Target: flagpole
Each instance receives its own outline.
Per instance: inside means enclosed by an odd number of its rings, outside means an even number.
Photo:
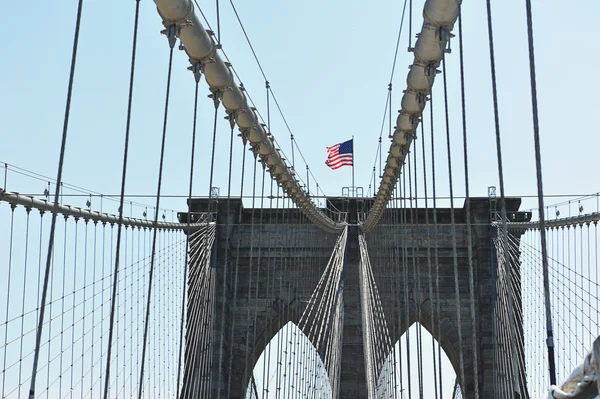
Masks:
[[[356,196],[355,177],[355,166],[354,168],[355,163],[355,159],[354,142],[354,134],[352,137],[352,187],[354,194],[355,198]]]

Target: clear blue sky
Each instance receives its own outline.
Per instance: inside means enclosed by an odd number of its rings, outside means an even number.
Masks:
[[[341,195],[341,187],[350,185],[350,167],[331,172],[325,165],[325,147],[355,136],[356,182],[367,190],[375,157],[403,1],[316,1],[290,2],[266,0],[259,2],[236,2],[240,15],[293,132],[322,189],[329,195]],[[544,181],[546,194],[584,194],[600,191],[597,178],[600,116],[597,107],[600,82],[597,76],[600,3],[590,0],[566,2],[533,0],[533,5]],[[56,176],[77,1],[65,0],[59,2],[5,3],[0,68],[0,160],[52,177]],[[86,0],[84,6],[64,174],[64,181],[104,193],[119,193],[135,1]],[[506,193],[515,196],[536,194],[524,0],[494,2],[494,25]],[[136,72],[127,192],[131,194],[155,194],[164,102],[168,47],[153,1],[142,0]],[[485,2],[465,2],[463,8],[471,195],[486,196],[488,186],[498,184],[491,89]],[[187,194],[194,83],[184,52],[175,53],[163,188],[163,194]],[[266,117],[266,99],[263,79],[227,1],[221,1],[222,44],[262,114]],[[452,155],[456,196],[464,195],[458,64],[458,41],[454,39],[448,61]],[[196,195],[207,195],[213,111],[206,84],[202,81],[198,133],[200,139],[194,185]],[[438,195],[448,194],[440,74],[435,85]],[[225,194],[228,162],[229,128],[221,111],[219,121],[215,183]],[[393,109],[396,116],[412,54],[406,53],[408,28],[405,24],[394,81]],[[272,106],[272,131],[285,152],[290,156],[289,133]],[[9,176],[7,189],[22,192],[41,192],[46,185]],[[413,33],[420,29],[423,1],[415,0]],[[214,2],[200,2],[214,29],[216,25]],[[165,199],[162,205],[183,211],[184,199]],[[234,170],[239,174],[241,154],[240,139],[236,139]],[[239,176],[235,176],[233,194],[239,194]],[[524,206],[536,206],[532,198]],[[384,155],[389,144],[384,140]]]
[[[356,182],[367,190],[375,155],[402,6],[402,1],[362,2],[271,1],[235,3],[297,141],[320,184],[329,195],[339,195],[342,186],[350,184],[350,167],[333,172],[324,165],[326,146],[356,136]],[[545,192],[555,194],[596,192],[599,188],[592,177],[597,163],[599,113],[595,110],[600,83],[593,72],[599,56],[593,49],[600,29],[595,22],[600,6],[594,1],[533,1]],[[38,2],[26,12],[26,27],[20,17],[7,19],[2,47],[5,62],[0,64],[0,117],[3,141],[0,151],[1,160],[44,174],[55,176],[63,117],[76,8],[76,0],[51,3]],[[87,0],[84,8],[65,168],[64,181],[105,193],[119,192],[134,8],[134,2]],[[507,195],[535,194],[535,180],[524,2],[513,0],[494,4],[495,38]],[[154,3],[142,0],[127,191],[132,194],[155,193],[163,110],[168,48]],[[485,9],[483,2],[464,2],[465,54],[471,190],[474,195],[486,195],[487,185],[497,185],[497,177]],[[193,90],[193,81],[184,52],[175,54],[163,193],[184,195],[187,191]],[[222,43],[263,115],[267,115],[264,83],[227,0],[222,2]],[[463,194],[457,40],[448,59],[453,163],[457,196]],[[199,135],[202,139],[194,190],[197,195],[207,194],[212,108],[205,82],[201,87]],[[228,133],[227,122],[220,117],[215,184],[226,190]],[[394,82],[393,114],[397,111],[411,54],[406,53],[408,29],[405,25]],[[441,112],[437,112],[438,178],[440,195],[447,194],[447,174],[443,155],[444,126]],[[290,153],[289,136],[279,116],[272,111],[272,131],[286,153]],[[413,34],[422,22],[422,1],[415,1]],[[212,25],[216,25],[213,1],[200,3]],[[5,15],[24,15],[24,9],[16,3],[8,3]],[[436,110],[442,111],[440,75],[435,84]],[[184,206],[181,199],[167,203],[177,210]],[[235,158],[240,159],[240,146],[237,140]]]

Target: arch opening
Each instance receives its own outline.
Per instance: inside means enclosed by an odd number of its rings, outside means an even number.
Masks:
[[[273,336],[258,358],[248,382],[245,395],[245,399],[268,399],[280,397],[305,398],[309,392],[320,398],[332,398],[332,393],[328,375],[320,355],[308,338],[297,325],[290,320]]]
[[[392,398],[399,399],[419,396],[422,389],[422,397],[436,397],[436,390],[439,398],[441,392],[444,398],[462,397],[459,384],[457,384],[457,374],[445,350],[426,328],[418,322],[414,322],[404,333],[395,344],[393,351],[389,354],[381,368],[378,378],[377,393],[378,398]]]

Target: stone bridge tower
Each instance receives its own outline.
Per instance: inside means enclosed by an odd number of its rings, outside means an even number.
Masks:
[[[297,325],[303,310],[330,256],[337,236],[323,231],[309,222],[298,209],[245,209],[240,198],[232,199],[213,199],[212,205],[205,199],[192,199],[191,212],[202,212],[210,209],[218,213],[217,231],[212,263],[216,274],[212,331],[212,371],[207,375],[200,370],[185,370],[199,378],[211,378],[214,391],[211,397],[216,397],[218,389],[222,398],[243,398],[256,362],[270,340],[289,320]],[[376,275],[380,295],[393,343],[397,342],[410,325],[417,321],[437,339],[459,375],[458,332],[453,265],[452,228],[449,209],[437,209],[437,233],[433,226],[433,211],[429,209],[429,226],[426,222],[426,209],[414,209],[412,222],[408,211],[405,227],[388,221],[400,220],[401,209],[388,209],[382,223],[366,235],[373,270]],[[471,198],[472,248],[475,284],[477,343],[480,361],[475,365],[472,360],[472,342],[468,276],[466,217],[464,208],[455,208],[455,227],[461,300],[461,313],[466,386],[462,387],[463,397],[473,398],[474,384],[478,384],[482,397],[492,397],[495,390],[493,362],[494,356],[493,336],[494,276],[496,257],[492,237],[490,198]],[[357,219],[371,205],[368,198],[330,198],[330,204],[348,213],[349,228],[344,269],[344,323],[339,398],[367,398],[358,276],[359,256]],[[434,316],[435,298],[429,298],[429,285],[433,284],[428,274],[427,250],[438,246],[440,326]],[[387,249],[402,241],[414,250],[406,251],[404,262],[412,267],[413,261],[419,275],[418,285],[411,272],[407,284],[403,283],[402,266],[386,253]],[[507,209],[514,220],[529,220],[531,214],[518,212],[521,199],[507,199]],[[479,381],[473,381],[473,367],[479,370]],[[195,329],[188,326],[186,335]],[[181,214],[180,220],[185,220],[186,214]],[[405,293],[409,300],[405,307]],[[184,385],[184,391],[193,389]]]

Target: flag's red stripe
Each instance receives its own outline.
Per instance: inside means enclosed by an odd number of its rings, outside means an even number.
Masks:
[[[352,165],[353,161],[352,159],[346,159],[342,160],[328,161],[327,164],[331,166],[334,165],[343,164],[347,164]]]
[[[341,161],[348,161],[349,159],[350,163],[353,159],[352,155],[343,155],[341,156],[329,157],[328,160],[331,163],[333,163]]]
[[[352,166],[352,164],[350,163],[344,163],[339,165],[333,166],[330,165],[330,167],[333,171],[334,170],[341,168],[343,166]]]
[[[339,169],[343,166],[353,166],[353,154],[339,154],[339,150],[340,144],[337,144],[331,147],[325,147],[328,154],[328,158],[325,163],[333,170]]]

